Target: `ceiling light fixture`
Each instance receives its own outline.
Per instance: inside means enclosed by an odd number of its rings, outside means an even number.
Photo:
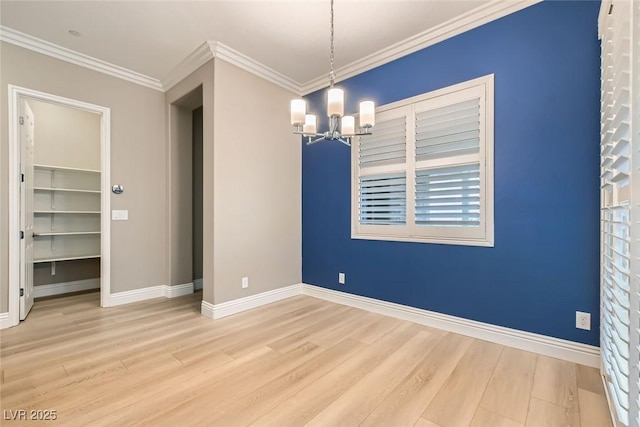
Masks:
[[[338,141],[350,147],[351,138],[355,136],[370,135],[371,129],[375,124],[375,106],[373,101],[364,101],[360,103],[359,116],[359,129],[356,133],[354,116],[344,114],[344,90],[334,87],[335,74],[334,69],[334,0],[331,0],[330,27],[330,66],[329,79],[330,87],[327,94],[327,114],[329,118],[329,130],[323,133],[317,133],[317,119],[315,114],[306,114],[306,102],[302,99],[295,99],[291,101],[291,123],[294,127],[294,133],[308,137],[307,146],[321,141]]]

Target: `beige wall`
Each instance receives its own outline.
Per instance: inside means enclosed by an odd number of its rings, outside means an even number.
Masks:
[[[214,299],[207,302],[217,304],[301,282],[301,139],[292,134],[289,119],[289,102],[295,94],[219,59],[215,59],[214,171],[214,284]],[[241,289],[241,277],[249,277],[249,288]],[[208,164],[205,159],[205,174]]]
[[[100,115],[85,111],[30,99],[28,102],[34,114],[35,119],[34,140],[35,148],[33,161],[37,164],[99,170],[101,169],[100,148],[100,125],[101,119]]]
[[[111,182],[125,185],[125,194],[111,196],[112,209],[129,209],[129,221],[112,222],[112,293],[164,284],[184,283],[179,259],[182,242],[171,238],[173,228],[183,226],[173,217],[180,202],[176,189],[172,189],[172,176],[179,161],[172,138],[171,105],[202,84],[203,124],[203,297],[208,303],[217,304],[301,282],[301,140],[290,132],[288,106],[293,93],[221,60],[214,59],[169,90],[165,94],[44,56],[15,46],[2,43],[0,123],[2,141],[0,154],[0,300],[0,312],[7,311],[8,185],[7,83],[67,97],[111,108]],[[241,277],[250,277],[249,289],[241,289]]]
[[[168,242],[166,231],[167,227],[166,155],[165,113],[163,93],[48,57],[10,44],[0,43],[0,133],[0,312],[7,312],[8,284],[8,138],[7,85],[11,84],[111,108],[111,171],[112,183],[124,184],[125,192],[121,195],[111,195],[112,209],[129,209],[129,220],[113,222],[111,236],[111,291],[113,293],[169,283],[166,249]]]

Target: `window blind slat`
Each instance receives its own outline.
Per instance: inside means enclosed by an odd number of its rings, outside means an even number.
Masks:
[[[480,226],[480,180],[479,164],[428,169],[416,171],[415,212],[416,224],[423,226]],[[442,196],[446,196],[447,204],[442,206]]]
[[[360,223],[370,225],[401,225],[406,223],[406,174],[404,172],[395,174],[373,175],[360,177],[359,182],[359,219]]]
[[[362,136],[359,140],[359,163],[361,167],[369,167],[396,164],[401,164],[406,162],[406,117],[399,117],[394,119],[380,120],[376,126],[376,130],[372,135]]]

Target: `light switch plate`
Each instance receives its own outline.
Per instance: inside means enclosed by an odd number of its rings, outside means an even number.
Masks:
[[[128,210],[112,210],[112,220],[128,220]]]

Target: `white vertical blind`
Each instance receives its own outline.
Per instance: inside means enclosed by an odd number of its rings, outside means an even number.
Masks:
[[[619,424],[632,427],[640,427],[638,412],[640,379],[638,375],[638,346],[639,328],[638,284],[640,277],[640,198],[631,190],[640,184],[640,155],[633,155],[639,150],[637,137],[633,137],[635,128],[633,115],[639,113],[637,93],[635,99],[632,92],[632,52],[637,49],[632,43],[632,6],[637,17],[638,12],[630,0],[619,0],[612,2],[603,2],[600,26],[602,45],[601,142],[601,345],[603,364],[603,371],[611,404]]]

